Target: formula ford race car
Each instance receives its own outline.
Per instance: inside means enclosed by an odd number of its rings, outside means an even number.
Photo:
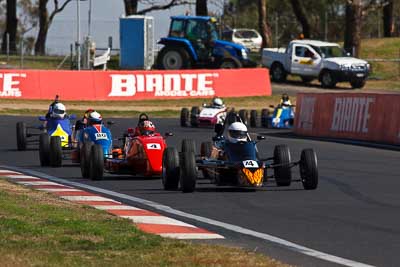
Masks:
[[[147,114],[141,114],[139,117],[138,127],[135,129],[129,128],[122,139],[123,143],[122,147],[114,147],[111,154],[104,156],[103,149],[100,145],[92,145],[90,154],[87,158],[87,169],[82,169],[82,176],[87,173],[91,179],[99,180],[103,178],[104,172],[108,172],[114,174],[125,174],[151,176],[160,176],[162,172],[162,159],[164,151],[167,146],[165,138],[159,133],[155,132],[155,127],[149,120]],[[165,136],[171,136],[171,133],[166,133]],[[143,127],[144,131],[140,131]]]
[[[318,179],[317,156],[313,149],[302,149],[300,160],[296,161],[292,161],[289,149],[286,145],[277,145],[273,152],[273,156],[265,159],[260,158],[257,148],[257,142],[263,140],[264,136],[257,136],[257,141],[251,140],[246,127],[241,122],[235,122],[229,126],[228,135],[223,135],[224,127],[218,123],[215,128],[216,135],[211,142],[202,142],[200,155],[196,155],[195,141],[187,139],[183,140],[182,145],[181,153],[178,153],[177,149],[169,146],[164,153],[162,178],[164,189],[169,190],[177,189],[179,185],[182,192],[194,192],[196,185],[196,181],[198,178],[198,170],[203,171],[203,177],[218,185],[230,185],[242,187],[257,188],[262,187],[268,178],[274,178],[277,186],[289,186],[292,181],[302,181],[304,189],[309,190],[317,189]],[[232,126],[237,126],[239,123],[245,127],[246,131],[241,131],[240,141],[232,142],[232,136],[235,131],[231,131]],[[301,180],[293,180],[292,175],[291,168],[298,165],[299,167]]]
[[[274,110],[271,115],[268,109],[263,109],[261,113],[261,126],[269,128],[284,128],[288,129],[293,128],[295,114],[294,105],[279,105],[275,107],[271,105],[270,107],[275,109]]]

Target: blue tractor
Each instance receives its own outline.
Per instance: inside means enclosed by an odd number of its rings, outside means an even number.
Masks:
[[[244,46],[230,42],[219,40],[216,24],[216,19],[208,16],[172,16],[168,37],[162,38],[158,43],[164,45],[158,54],[156,62],[156,68],[170,70],[201,68],[230,68],[255,67],[256,63],[248,59],[248,51]]]

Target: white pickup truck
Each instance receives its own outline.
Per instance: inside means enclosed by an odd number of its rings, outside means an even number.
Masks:
[[[350,82],[352,88],[361,88],[364,86],[370,70],[370,65],[366,61],[349,56],[338,44],[313,40],[295,40],[290,42],[287,48],[275,48],[263,49],[262,54],[262,65],[270,69],[271,80],[278,82],[282,82],[286,80],[287,74],[291,74],[300,76],[304,82],[308,83],[314,79],[318,79],[321,83],[322,87],[327,88],[334,88],[337,82]]]

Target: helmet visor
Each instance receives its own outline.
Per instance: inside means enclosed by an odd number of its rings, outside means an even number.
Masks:
[[[150,130],[143,130],[142,129],[141,134],[147,136],[155,134],[154,133],[154,131]]]
[[[54,115],[55,114],[61,115],[65,113],[65,111],[57,108],[56,107],[53,111]]]
[[[247,131],[230,130],[229,129],[229,134],[231,138],[239,139],[243,139],[247,138]]]

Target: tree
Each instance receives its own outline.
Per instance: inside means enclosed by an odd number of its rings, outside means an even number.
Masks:
[[[302,26],[302,33],[304,36],[304,38],[309,38],[311,37],[310,30],[310,25],[306,14],[304,10],[303,3],[298,0],[290,0],[295,16]]]
[[[267,20],[267,0],[258,0],[258,7],[259,15],[258,13],[259,29],[260,33],[262,37],[263,42],[262,43],[262,48],[269,47],[273,46],[272,45],[272,35],[271,28]]]
[[[56,14],[61,13],[64,9],[72,0],[65,0],[63,4],[60,7],[59,0],[54,0],[54,10],[49,15],[48,11],[47,6],[49,0],[39,0],[38,5],[39,28],[39,30],[35,45],[35,54],[40,55],[45,55],[46,46],[47,34],[50,27]]]
[[[149,0],[124,0],[125,11],[125,15],[127,16],[136,14],[141,15],[143,15],[149,12],[159,10],[165,10],[178,5],[188,4],[189,2],[185,0],[169,0],[169,2],[165,4],[160,4],[160,2],[164,2],[165,1]],[[150,7],[146,8],[145,8],[139,11],[138,8],[138,3],[140,2]]]
[[[207,0],[196,0],[196,15],[199,16],[206,16],[208,15]]]
[[[353,52],[353,56],[358,57],[360,49],[361,43],[361,34],[362,12],[362,4],[361,0],[347,0],[345,10],[345,27],[344,46],[345,50]]]
[[[384,37],[392,37],[393,27],[394,22],[393,19],[393,0],[389,0],[383,8],[383,21],[384,33]]]
[[[6,28],[4,32],[2,42],[2,46],[1,48],[3,53],[5,53],[7,49],[7,33],[9,36],[9,46],[10,52],[15,53],[16,53],[16,39],[18,22],[16,8],[16,0],[7,0],[6,23]]]

